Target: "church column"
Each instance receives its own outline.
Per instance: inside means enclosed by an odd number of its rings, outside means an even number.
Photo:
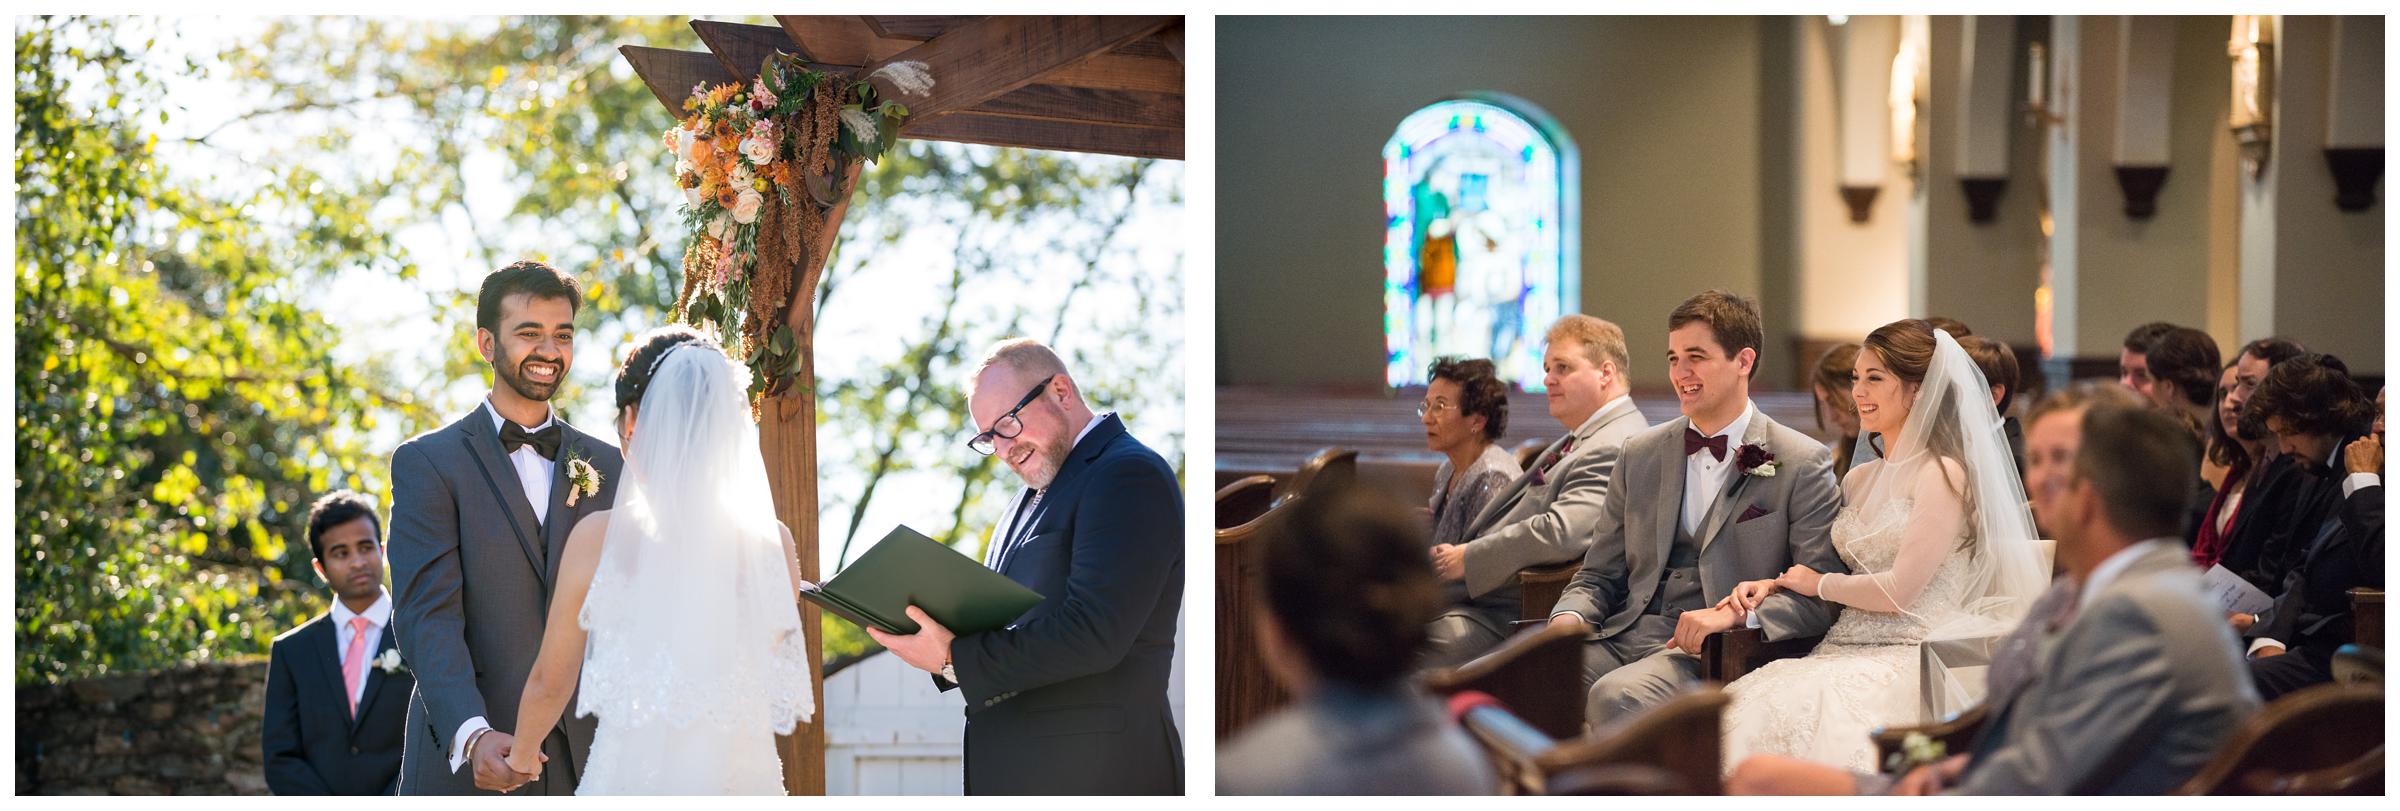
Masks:
[[[2381,19],[2278,16],[2257,19],[2271,107],[2265,165],[2255,177],[2245,172],[2240,181],[2240,329],[2245,339],[2280,334],[2342,357],[2356,375],[2379,377],[2383,374],[2384,227],[2380,191],[2365,211],[2345,212],[2335,205],[2336,188],[2325,150],[2330,146],[2350,146],[2369,137],[2380,144],[2381,82],[2363,80],[2364,71],[2343,71],[2344,82],[2333,80],[2337,46],[2354,58],[2371,49],[2380,72]],[[2248,30],[2236,25],[2235,50],[2244,44]],[[2372,104],[2372,116],[2354,114]]]
[[[2157,320],[2201,327],[2209,316],[2212,138],[2221,121],[2226,71],[2213,43],[2193,38],[2213,20],[2192,17],[2166,26],[2114,16],[2059,16],[2052,21],[2047,108],[2054,113],[2045,142],[2053,234],[2050,245],[2051,351],[2044,370],[2054,384],[2073,378],[2112,376],[2123,336],[2135,326]],[[2153,212],[2144,218],[2131,215],[2119,165],[2130,167],[2138,181],[2158,181]],[[2163,144],[2155,131],[2130,133],[2120,142],[2121,115],[2130,112],[2166,121]],[[2163,65],[2172,78],[2157,77]]]
[[[1967,324],[1979,335],[2005,340],[2025,354],[2035,351],[2034,291],[2040,283],[2040,206],[2039,145],[2018,114],[2024,80],[2017,74],[2028,40],[2011,16],[1927,17],[1924,107],[1918,115],[1922,180],[1910,206],[1910,316],[1950,316]],[[1989,219],[1978,222],[1973,215],[1977,198],[1987,201]]]

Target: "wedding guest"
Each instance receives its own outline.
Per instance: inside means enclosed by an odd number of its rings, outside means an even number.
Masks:
[[[2275,365],[2249,403],[2245,417],[2262,423],[2282,451],[2313,476],[2316,483],[2304,502],[2314,509],[2292,518],[2302,524],[2285,537],[2280,555],[2291,561],[2273,587],[2262,586],[2277,602],[2263,613],[2231,615],[2231,626],[2253,639],[2250,647],[2261,692],[2273,696],[2329,679],[2332,650],[2351,640],[2348,589],[2354,586],[2382,586],[2382,443],[2370,434],[2376,413],[2336,358],[2311,353]],[[2297,657],[2284,661],[2266,661],[2288,650]],[[2280,551],[2269,549],[2261,557],[2276,558]]]
[[[2344,445],[2370,430],[2373,417],[2372,406],[2338,358],[2310,352],[2273,365],[2246,403],[2238,428],[2246,434],[2269,437],[2283,471],[2258,485],[2260,512],[2241,521],[2220,562],[2269,595],[2278,595],[2317,537],[2338,515],[2351,490],[2342,479]]]
[[[1816,424],[1819,431],[1829,435],[1828,445],[1834,452],[1834,475],[1839,478],[1848,472],[1859,433],[1859,422],[1855,404],[1850,397],[1852,370],[1860,345],[1854,342],[1832,346],[1819,356],[1811,376],[1811,384],[1816,406]]]
[[[1289,518],[1269,524],[1257,545],[1260,653],[1273,675],[1294,695],[1293,704],[1260,721],[1220,751],[1216,791],[1222,795],[1470,795],[1495,793],[1497,778],[1473,741],[1409,681],[1410,653],[1423,642],[1428,620],[1443,605],[1440,586],[1419,557],[1424,531],[1395,505],[1353,487],[1305,504]]]
[[[2057,627],[2027,673],[1993,686],[1984,728],[1971,750],[1912,768],[1894,784],[1879,775],[1857,774],[1796,760],[1753,758],[1728,777],[1728,793],[1949,793],[1974,795],[2161,794],[2179,785],[2210,760],[2227,737],[2260,705],[2228,630],[2210,626],[2215,611],[2174,534],[2183,517],[2183,490],[2177,477],[2160,474],[2197,465],[2197,445],[2173,419],[2148,408],[2107,404],[2055,407],[2047,401],[2031,415],[2028,436],[2036,510],[2053,532],[2077,591],[2069,609],[2034,611],[2027,620]],[[2071,457],[2063,476],[2050,474],[2061,456]]]
[[[2214,339],[2199,330],[2177,326],[2153,337],[2143,350],[2144,365],[2152,383],[2148,395],[2158,407],[2185,423],[2197,438],[2205,435],[2205,424],[2211,419],[2211,399],[2220,368],[2220,357]]]
[[[2123,342],[2120,357],[2120,373],[2119,382],[2147,398],[2152,397],[2153,378],[2147,363],[2146,352],[2156,338],[2176,328],[2174,324],[2163,322],[2151,322],[2137,327],[2128,333]]]
[[[1543,361],[1549,415],[1568,431],[1537,454],[1533,465],[1498,491],[1467,526],[1467,542],[1433,548],[1431,555],[1436,574],[1446,584],[1461,584],[1472,611],[1452,611],[1433,626],[1428,643],[1428,665],[1464,663],[1502,641],[1522,611],[1518,572],[1527,567],[1568,562],[1584,554],[1610,493],[1612,474],[1624,441],[1649,426],[1629,395],[1629,360],[1621,327],[1589,315],[1571,314],[1559,319],[1547,330]]]
[[[360,493],[343,489],[323,496],[311,506],[306,531],[314,570],[335,595],[329,610],[272,642],[261,739],[268,788],[277,795],[389,795],[396,794],[408,697],[415,683],[401,662],[390,627],[393,605],[384,587],[381,525],[372,501]]]
[[[2256,568],[2259,553],[2276,534],[2289,530],[2274,518],[2294,511],[2293,502],[2312,478],[2292,460],[2284,458],[2263,427],[2244,418],[2248,401],[2273,365],[2305,353],[2305,347],[2292,340],[2271,336],[2246,343],[2234,358],[2234,382],[2221,406],[2233,411],[2233,423],[2226,428],[2232,438],[2251,451],[2249,469],[2242,487],[2241,508],[2223,530],[2216,554],[2218,563],[2239,574]]]
[[[1483,359],[1438,358],[1430,367],[1426,397],[1417,410],[1427,434],[1428,448],[1445,456],[1436,472],[1429,506],[1432,528],[1431,550],[1444,550],[1466,541],[1468,525],[1510,480],[1521,474],[1515,455],[1495,443],[1505,433],[1508,416],[1507,386],[1498,379],[1493,362]],[[1436,619],[1432,639],[1469,639],[1480,635],[1476,628],[1438,628],[1443,625],[1487,623],[1476,615],[1483,613],[1467,595],[1463,581],[1446,581],[1442,584],[1449,609]],[[1463,661],[1456,652],[1428,650],[1428,665],[1447,666]],[[1511,616],[1498,619],[1497,626],[1504,629]]]
[[[1969,336],[1959,339],[1962,348],[1975,363],[1991,389],[1994,406],[2002,418],[2002,426],[2016,469],[2021,472],[2024,467],[2024,443],[2019,419],[2009,414],[2019,383],[2019,367],[2013,350],[2006,342],[1980,336]]]
[[[870,636],[912,667],[930,674],[939,690],[959,690],[965,702],[965,791],[971,795],[1178,795],[1184,791],[1183,752],[1167,695],[1184,584],[1183,499],[1175,471],[1113,412],[1096,414],[1084,398],[1085,387],[1048,346],[1020,337],[992,345],[972,375],[966,414],[979,432],[967,442],[973,452],[1001,459],[1022,484],[993,533],[988,566],[1047,599],[1008,627],[958,637],[912,605],[907,611],[921,631],[903,636],[870,629]]]
[[[2233,398],[2238,379],[2238,363],[2225,366],[2218,389],[2214,418],[2209,422],[2203,476],[2213,484],[2210,499],[2190,531],[2193,537],[2192,554],[2195,565],[2205,569],[2217,564],[2222,555],[2232,527],[2240,514],[2243,501],[2260,463],[2263,443],[2242,437],[2238,430],[2239,411]]]

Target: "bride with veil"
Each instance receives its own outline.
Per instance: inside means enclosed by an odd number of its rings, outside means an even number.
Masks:
[[[800,576],[790,534],[774,516],[756,429],[746,407],[747,372],[709,339],[685,327],[665,327],[643,335],[617,376],[618,426],[626,458],[613,509],[590,514],[572,529],[559,568],[542,645],[523,693],[516,732],[539,741],[574,697],[578,714],[598,716],[597,729],[577,792],[581,794],[783,794],[782,767],[773,741],[813,715],[812,686],[795,588]],[[523,774],[539,773],[542,755],[532,746],[510,752],[509,765]]]
[[[1819,645],[1806,657],[1776,661],[1731,683],[1724,725],[1725,768],[1753,753],[1773,753],[1863,772],[1875,770],[1871,731],[1889,725],[1919,723],[1920,641],[2007,631],[2015,625],[2049,581],[2018,476],[1990,391],[1980,371],[1951,335],[1914,318],[1890,324],[1870,333],[1856,362],[1854,388],[1863,430],[1885,436],[1884,458],[1852,469],[1842,480],[1845,506],[1832,523],[1832,541],[1852,574],[1820,573],[1797,565],[1778,579],[1743,582],[1720,604],[1745,612],[1778,588],[1839,602],[1845,609]]]

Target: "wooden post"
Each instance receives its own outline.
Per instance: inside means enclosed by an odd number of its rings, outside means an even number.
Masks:
[[[820,581],[817,480],[817,413],[813,353],[813,297],[830,251],[812,246],[803,266],[794,268],[796,276],[786,318],[802,363],[797,379],[783,393],[760,404],[760,443],[778,518],[792,531],[803,579]],[[815,719],[778,738],[777,747],[783,763],[785,788],[791,795],[823,795],[826,790],[826,708],[824,699],[821,612],[813,603],[800,603],[802,623],[811,644],[807,645]],[[839,232],[861,169],[853,164],[842,181],[836,203],[827,210],[822,244],[829,247]]]

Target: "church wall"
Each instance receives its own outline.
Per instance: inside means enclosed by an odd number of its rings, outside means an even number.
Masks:
[[[1636,386],[1664,386],[1665,317],[1684,297],[1714,285],[1761,294],[1761,21],[1754,18],[1220,18],[1218,24],[1217,380],[1224,385],[1321,385],[1371,389],[1383,384],[1380,149],[1406,114],[1453,93],[1481,90],[1517,95],[1552,114],[1580,152],[1582,310],[1626,327]]]

